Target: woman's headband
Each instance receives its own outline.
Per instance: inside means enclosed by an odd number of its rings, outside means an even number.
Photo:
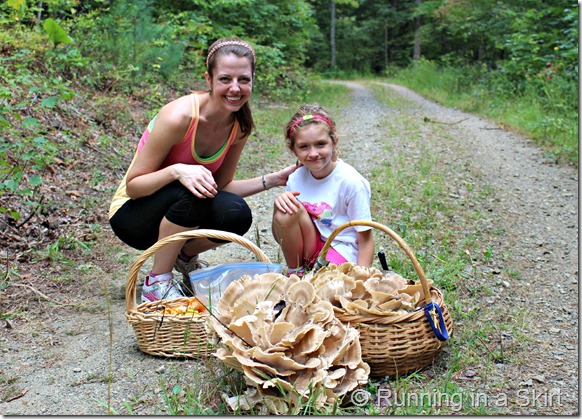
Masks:
[[[292,133],[292,132],[297,125],[302,122],[305,121],[313,119],[317,119],[326,122],[330,127],[333,133],[335,130],[335,128],[330,120],[320,115],[313,115],[309,114],[301,117],[295,120],[289,129],[289,137],[291,137]]]
[[[209,51],[207,57],[206,62],[207,68],[208,66],[210,58],[220,49],[220,48],[231,45],[235,45],[244,47],[250,50],[253,56],[253,60],[256,61],[256,57],[254,49],[247,43],[243,41],[237,40],[227,40],[225,41],[220,43],[212,47]]]

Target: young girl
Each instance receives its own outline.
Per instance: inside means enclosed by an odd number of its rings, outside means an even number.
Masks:
[[[371,192],[369,182],[350,165],[338,158],[336,126],[332,118],[320,105],[305,105],[300,108],[287,124],[285,134],[287,145],[297,158],[299,168],[289,176],[285,192],[275,198],[272,228],[274,237],[281,247],[289,272],[301,276],[305,270],[312,268],[327,239],[337,227],[351,220],[371,220],[370,205]],[[325,257],[329,262],[339,264],[349,261],[364,266],[371,266],[374,252],[373,230],[367,226],[348,227],[339,233]]]

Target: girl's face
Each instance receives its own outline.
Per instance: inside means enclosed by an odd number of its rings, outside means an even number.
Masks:
[[[335,146],[329,134],[329,127],[325,124],[318,124],[309,124],[294,131],[294,138],[293,151],[298,159],[311,173],[317,179],[322,179],[329,175],[334,169],[336,164],[332,159],[335,148]]]
[[[246,57],[239,57],[234,54],[216,56],[216,63],[212,78],[207,71],[205,77],[208,85],[212,91],[211,96],[231,112],[238,111],[250,98],[252,90],[252,69],[251,64]]]

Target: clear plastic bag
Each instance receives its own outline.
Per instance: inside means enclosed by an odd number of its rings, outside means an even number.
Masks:
[[[263,262],[240,262],[208,267],[191,272],[189,276],[192,288],[195,292],[196,298],[209,308],[216,307],[219,299],[230,283],[241,278],[242,276],[247,275],[252,277],[256,274],[260,274],[272,272],[279,273],[283,271],[284,265],[280,264],[271,264]]]

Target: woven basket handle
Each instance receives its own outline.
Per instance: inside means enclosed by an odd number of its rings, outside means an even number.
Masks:
[[[399,235],[389,228],[376,222],[367,220],[354,220],[345,223],[337,227],[332,233],[325,243],[320,254],[319,258],[325,258],[326,255],[333,241],[338,234],[345,229],[352,226],[369,226],[385,232],[393,239],[396,241],[406,254],[411,261],[420,279],[424,293],[426,305],[431,302],[430,289],[424,272],[418,261],[409,247]]]
[[[137,306],[136,303],[136,287],[139,270],[148,258],[156,253],[160,248],[173,243],[199,238],[212,238],[230,241],[241,245],[252,251],[261,262],[271,263],[268,257],[264,254],[262,250],[247,239],[232,233],[222,231],[207,229],[198,229],[174,234],[160,240],[153,245],[138,256],[131,266],[128,274],[126,291],[125,295],[127,312],[135,311]]]

